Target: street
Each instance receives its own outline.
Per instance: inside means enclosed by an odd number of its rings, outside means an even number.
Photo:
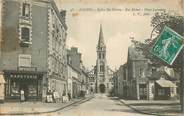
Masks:
[[[117,100],[114,98],[110,98],[108,97],[104,94],[96,94],[94,98],[89,101],[86,102],[81,104],[78,104],[68,107],[67,108],[57,112],[45,114],[42,114],[42,116],[53,116],[57,115],[64,116],[123,116],[121,115],[128,116],[143,116],[143,114],[140,114],[134,111],[130,108],[126,106],[118,100]]]

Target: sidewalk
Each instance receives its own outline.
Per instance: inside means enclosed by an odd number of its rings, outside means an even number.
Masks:
[[[120,99],[120,101],[129,107],[138,112],[144,114],[155,115],[160,116],[158,115],[165,116],[184,116],[184,114],[180,113],[180,108],[179,101],[177,100],[126,100]]]
[[[78,103],[87,101],[91,99],[92,97],[93,99],[93,95],[88,95],[84,98],[72,99],[72,100],[66,103],[49,103],[37,102],[39,101],[35,102],[21,102],[23,103],[17,102],[9,102],[1,104],[0,105],[0,115],[16,115],[33,114],[37,114],[53,112],[64,109],[65,108],[71,105]]]

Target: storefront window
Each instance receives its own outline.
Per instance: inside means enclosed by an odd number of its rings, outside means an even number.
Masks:
[[[28,88],[29,93],[28,96],[37,96],[37,94],[36,85],[29,85]]]
[[[11,85],[12,85],[11,88],[11,96],[20,96],[19,85],[16,81],[12,80]]]
[[[164,95],[165,93],[164,89],[158,89],[158,95]]]

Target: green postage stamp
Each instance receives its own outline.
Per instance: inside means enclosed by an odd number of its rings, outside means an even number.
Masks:
[[[182,43],[183,39],[183,37],[171,29],[169,27],[165,26],[162,32],[159,36],[155,44],[151,50],[151,53],[155,55],[159,58],[166,62],[167,63],[171,65],[172,65],[172,64],[183,47]]]

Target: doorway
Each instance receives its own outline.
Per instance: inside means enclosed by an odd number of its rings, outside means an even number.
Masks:
[[[24,83],[20,83],[20,90],[19,91],[23,90],[24,91],[25,101],[29,100],[28,99],[28,93],[29,95],[28,89],[28,85],[24,80]]]
[[[104,84],[100,84],[99,88],[101,93],[105,93],[105,85]]]

